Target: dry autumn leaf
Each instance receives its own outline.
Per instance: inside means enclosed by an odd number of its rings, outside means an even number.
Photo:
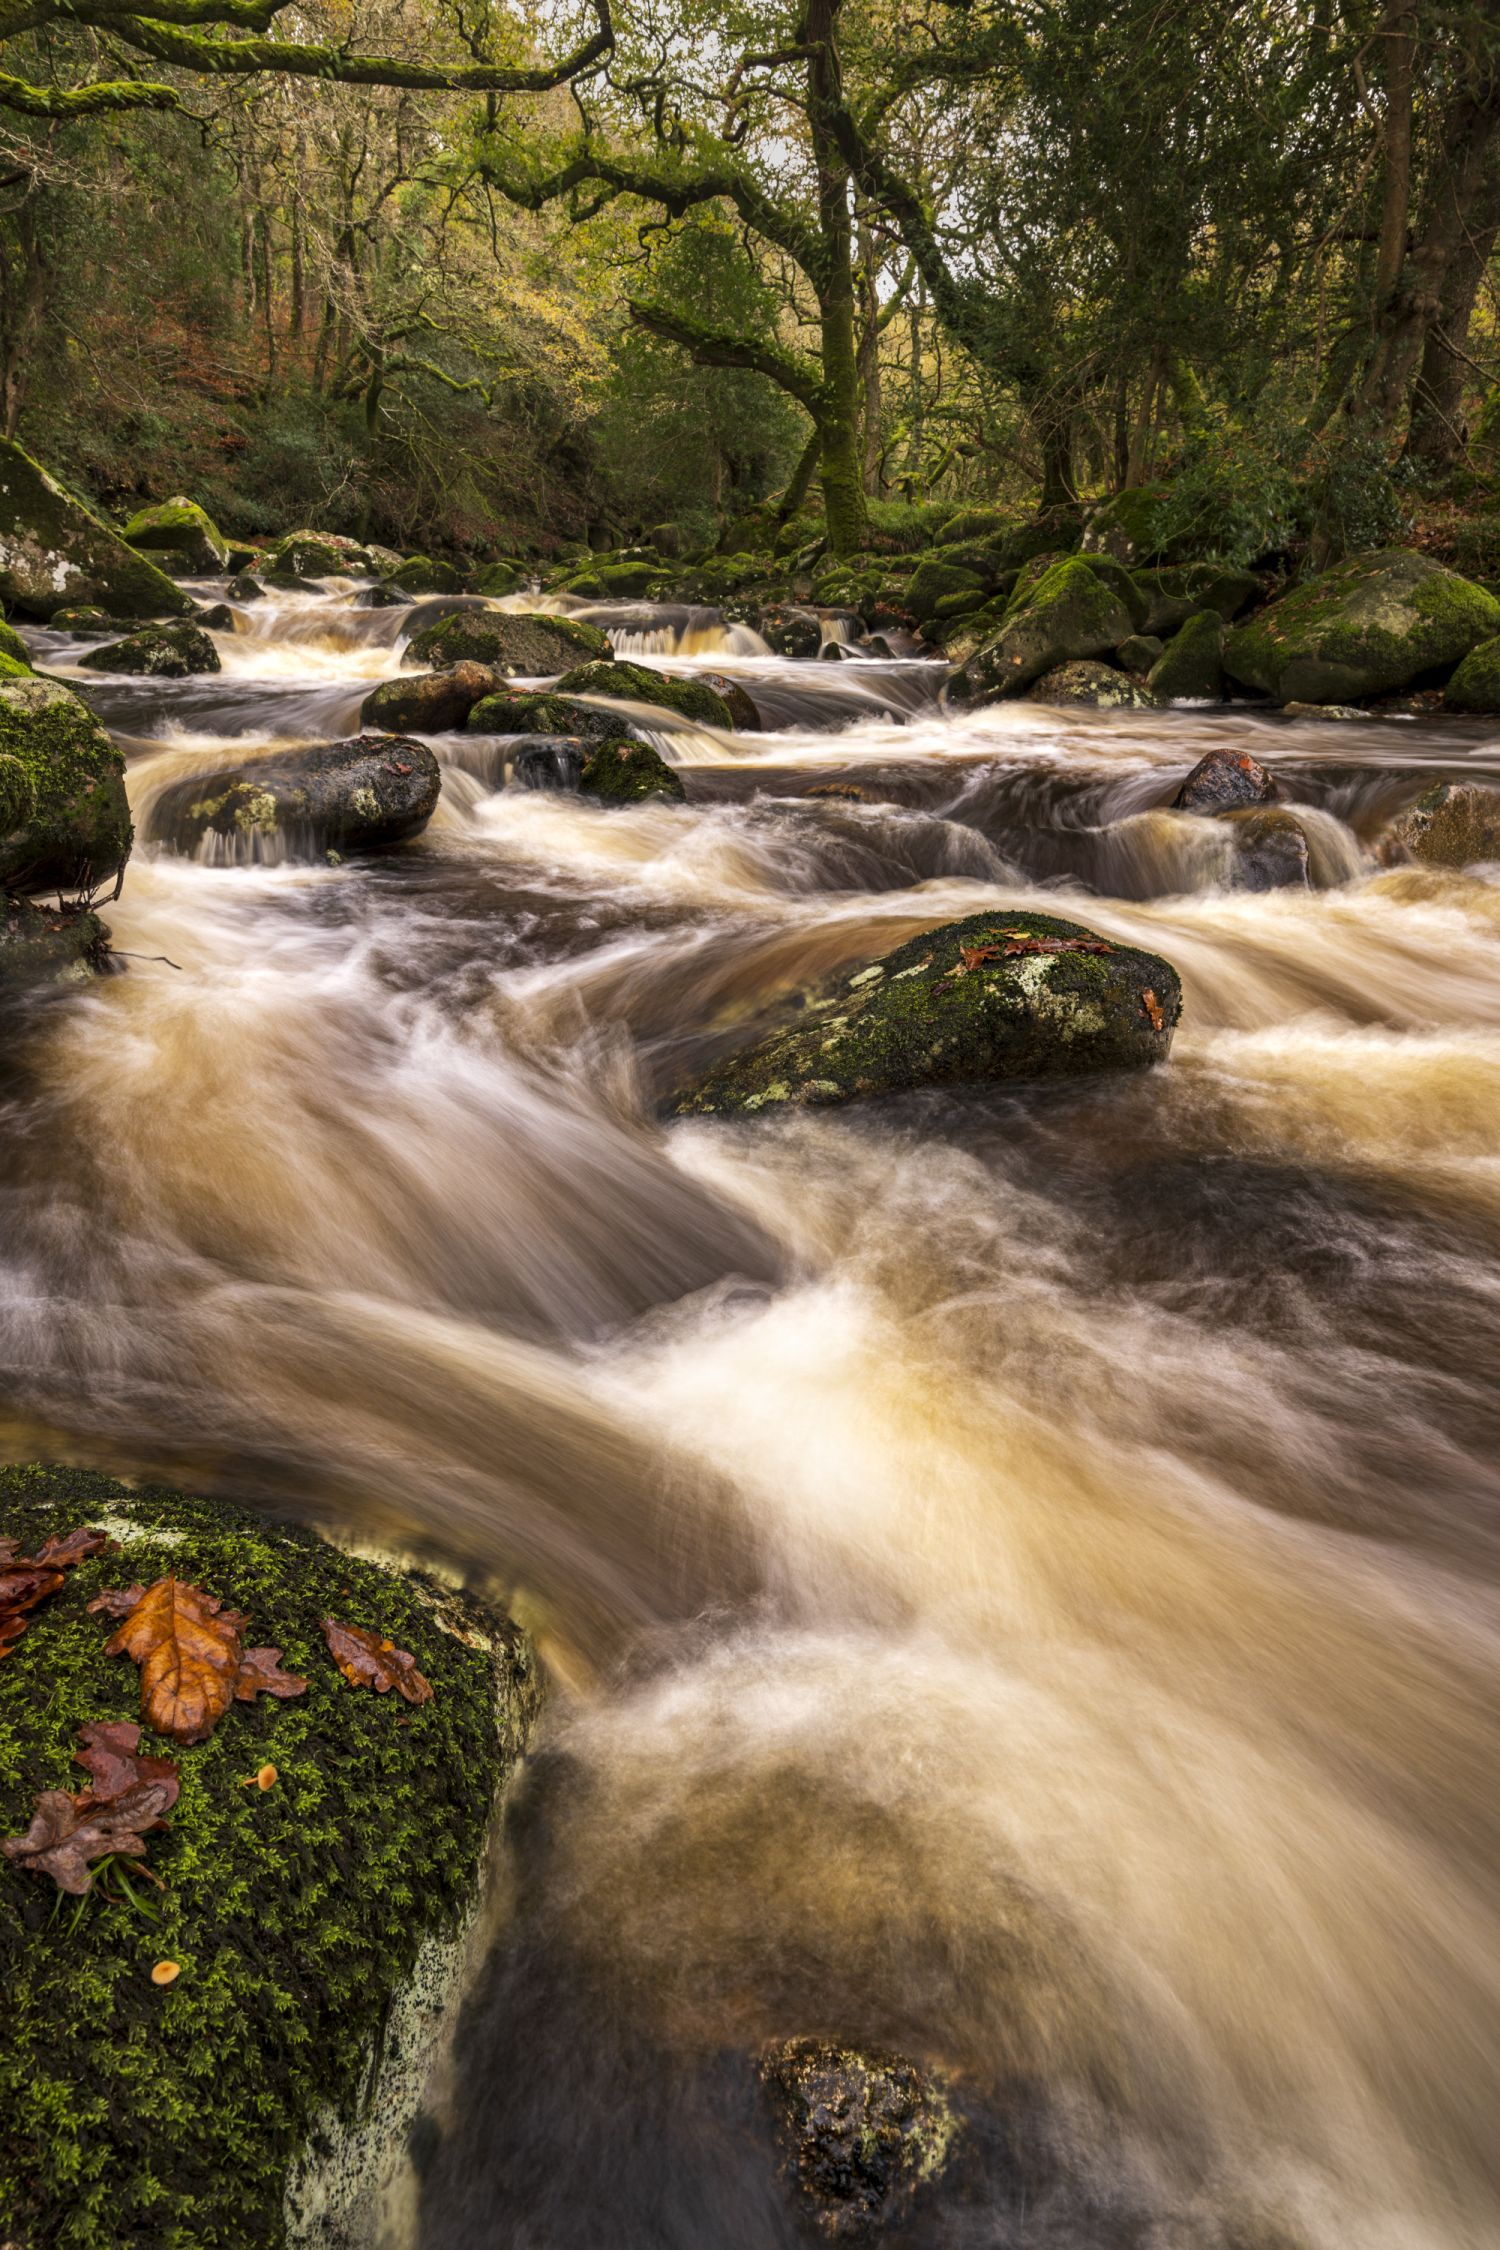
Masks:
[[[89,1790],[75,1797],[54,1789],[37,1793],[33,1818],[25,1835],[0,1840],[0,1850],[13,1865],[51,1876],[62,1890],[80,1896],[92,1886],[91,1862],[116,1853],[135,1858],[146,1855],[145,1834],[163,1824],[161,1816],[178,1794],[174,1779],[137,1782],[103,1803]]]
[[[327,1644],[342,1673],[351,1684],[371,1686],[382,1695],[394,1687],[410,1704],[422,1704],[430,1699],[433,1692],[410,1653],[396,1648],[390,1640],[361,1628],[342,1625],[329,1617],[320,1621]]]
[[[1164,1029],[1164,1018],[1162,1009],[1153,990],[1147,987],[1142,993],[1142,1003],[1154,1030],[1159,1033]]]
[[[267,1692],[284,1699],[305,1693],[307,1680],[280,1669],[280,1648],[243,1649],[240,1636],[247,1619],[196,1586],[169,1576],[146,1589],[105,1590],[89,1604],[91,1610],[124,1620],[106,1645],[106,1654],[128,1654],[140,1666],[142,1716],[155,1731],[185,1744],[206,1740],[232,1701]]]
[[[30,1621],[30,1612],[64,1585],[66,1570],[88,1557],[106,1550],[111,1544],[106,1533],[86,1526],[63,1535],[47,1537],[34,1558],[21,1553],[15,1537],[0,1538],[0,1659],[23,1637]]]
[[[168,1784],[170,1789],[163,1811],[175,1803],[179,1789],[177,1764],[170,1759],[136,1754],[142,1729],[135,1721],[95,1721],[78,1729],[83,1747],[75,1751],[74,1759],[91,1777],[90,1793],[99,1803],[115,1800],[136,1783],[148,1782]]]
[[[266,1692],[283,1700],[303,1695],[308,1685],[306,1678],[283,1670],[280,1665],[281,1650],[277,1647],[262,1647],[244,1650],[235,1686],[237,1700],[251,1701],[257,1693]]]

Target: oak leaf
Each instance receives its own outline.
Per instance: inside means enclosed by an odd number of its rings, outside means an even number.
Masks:
[[[145,1834],[162,1823],[160,1817],[176,1796],[176,1781],[139,1781],[104,1803],[88,1791],[76,1797],[55,1789],[37,1793],[35,1814],[25,1835],[0,1840],[0,1852],[16,1866],[51,1876],[62,1890],[80,1896],[93,1884],[90,1862],[116,1853],[139,1859],[146,1854]]]
[[[280,1667],[280,1647],[260,1647],[244,1650],[235,1684],[235,1695],[238,1700],[251,1701],[258,1692],[266,1692],[283,1700],[305,1694],[308,1683],[305,1677],[291,1674]]]
[[[1145,987],[1141,995],[1143,1007],[1155,1031],[1159,1033],[1164,1029],[1164,1018],[1162,1009],[1153,990]]]
[[[88,1527],[80,1527],[62,1536],[49,1535],[34,1557],[19,1552],[19,1541],[10,1535],[0,1540],[0,1659],[16,1645],[30,1623],[30,1612],[64,1585],[66,1571],[80,1561],[111,1546],[107,1533]]]
[[[141,1714],[154,1731],[186,1744],[205,1741],[234,1699],[241,1658],[240,1630],[246,1619],[194,1585],[168,1575],[144,1591],[106,1645],[106,1655],[128,1654],[141,1668]]]
[[[89,1722],[78,1730],[83,1747],[74,1751],[74,1760],[90,1774],[90,1795],[99,1803],[114,1801],[139,1782],[161,1783],[170,1789],[163,1810],[170,1809],[179,1792],[179,1769],[174,1760],[137,1754],[142,1729],[137,1722],[124,1720]]]
[[[383,1694],[394,1688],[408,1703],[421,1704],[429,1700],[434,1692],[409,1653],[398,1648],[388,1639],[362,1628],[342,1625],[329,1617],[321,1621],[324,1638],[341,1672],[352,1685],[368,1685]]]

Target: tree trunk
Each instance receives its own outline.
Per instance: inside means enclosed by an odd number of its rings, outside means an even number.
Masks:
[[[809,491],[822,449],[821,431],[814,426],[774,512],[775,520],[779,526],[787,523],[798,513]]]
[[[1464,384],[1472,372],[1464,358],[1475,301],[1500,231],[1500,151],[1495,151],[1481,199],[1472,214],[1448,271],[1436,318],[1427,333],[1415,388],[1405,449],[1405,456],[1436,472],[1450,469],[1467,441],[1463,415]]]
[[[842,0],[808,0],[804,33],[811,52],[808,68],[808,110],[816,172],[822,271],[818,291],[825,407],[821,420],[821,469],[829,550],[835,557],[857,552],[867,545],[867,514],[860,440],[860,377],[855,331],[856,304],[849,172],[834,138],[830,119],[842,98],[837,29]]]
[[[863,389],[864,492],[871,498],[880,491],[883,452],[883,412],[880,349],[880,308],[877,285],[878,256],[867,226],[861,224],[859,250],[862,326],[859,350]]]

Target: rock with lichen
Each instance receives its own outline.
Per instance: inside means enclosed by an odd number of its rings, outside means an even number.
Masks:
[[[617,735],[592,750],[582,770],[579,787],[582,794],[606,805],[631,806],[656,797],[682,802],[687,795],[681,778],[654,747],[631,738]]]
[[[455,612],[414,633],[402,658],[407,665],[447,666],[462,661],[486,664],[502,677],[550,677],[591,659],[611,657],[611,644],[602,630],[578,620],[557,616],[468,608]]]
[[[229,547],[203,507],[180,495],[164,503],[150,505],[136,512],[125,524],[122,535],[126,543],[138,549],[165,551],[177,555],[192,575],[214,575],[228,568]]]
[[[819,1106],[922,1087],[1022,1082],[1146,1067],[1166,1059],[1182,1003],[1178,975],[1162,958],[1133,946],[1116,944],[1071,921],[1018,908],[973,916],[918,936],[877,961],[848,969],[812,989],[757,1041],[713,1066],[679,1092],[671,1106],[677,1115],[745,1115],[795,1105]]]
[[[1075,706],[1105,709],[1155,709],[1158,701],[1149,688],[1114,666],[1098,662],[1071,662],[1046,673],[1027,690],[1027,701],[1058,706]]]
[[[367,733],[348,740],[286,751],[176,783],[156,797],[150,819],[150,836],[179,850],[228,863],[314,859],[329,853],[381,850],[409,840],[424,829],[438,801],[442,772],[427,745],[398,735]]]
[[[379,1566],[284,1522],[269,1527],[237,1508],[71,1469],[0,1469],[0,1529],[30,1550],[49,1533],[98,1524],[119,1549],[83,1562],[40,1608],[0,1669],[0,1834],[23,1832],[37,1791],[84,1786],[73,1757],[84,1722],[139,1717],[140,1678],[129,1661],[104,1654],[110,1627],[86,1607],[97,1590],[177,1574],[246,1616],[246,1639],[277,1647],[307,1692],[234,1704],[206,1742],[187,1749],[147,1734],[141,1749],[177,1760],[182,1788],[167,1828],[152,1835],[133,1901],[106,1868],[59,1922],[49,1879],[0,1862],[0,2241],[123,2250],[175,2243],[208,2250],[375,2238],[372,2204],[399,2161],[435,2026],[456,1988],[498,1794],[517,1765],[539,1700],[531,1648],[509,1621],[417,1572]],[[350,1685],[333,1664],[319,1626],[324,1615],[380,1633],[412,1653],[433,1694],[419,1705]],[[170,1982],[152,1981],[158,1962],[176,1965]]]
[[[1309,848],[1306,833],[1295,813],[1285,806],[1272,804],[1238,809],[1219,815],[1234,837],[1234,856],[1228,873],[1231,888],[1256,893],[1288,888],[1307,888],[1310,884]]]
[[[758,2075],[772,2114],[787,2177],[803,2215],[824,2241],[859,2241],[903,2218],[920,2193],[947,2171],[963,2126],[944,2074],[903,2057],[803,2037],[778,2044],[761,2058]]]
[[[64,487],[14,441],[0,439],[0,598],[25,615],[47,620],[58,610],[76,604],[96,604],[117,618],[188,614],[191,600],[173,581],[130,547],[79,498]]]
[[[364,699],[359,716],[362,728],[394,732],[439,733],[463,728],[476,708],[501,685],[495,668],[472,661],[461,661],[434,672],[397,678],[381,683]]]
[[[602,661],[585,664],[565,674],[557,683],[558,693],[569,696],[600,696],[625,702],[655,706],[688,720],[728,730],[734,725],[725,701],[699,678],[672,677],[649,666],[625,662]]]
[[[1136,629],[1137,620],[1119,592],[1082,558],[1070,558],[1054,565],[1038,582],[1023,605],[1011,612],[998,633],[967,659],[950,681],[949,694],[957,704],[982,704],[1024,692],[1035,680],[1069,662],[1105,658]]]
[[[1216,748],[1199,760],[1182,783],[1172,801],[1172,810],[1209,814],[1272,802],[1278,796],[1278,786],[1271,772],[1247,752]]]
[[[1392,547],[1353,557],[1286,594],[1230,634],[1224,648],[1224,667],[1231,677],[1282,702],[1341,703],[1379,695],[1449,674],[1479,644],[1500,634],[1500,601],[1477,585],[1415,551]]]
[[[1411,858],[1428,865],[1458,869],[1500,861],[1500,791],[1480,784],[1444,781],[1430,787],[1387,827],[1380,846],[1383,858],[1398,861]]]
[[[181,678],[220,671],[220,657],[208,632],[198,623],[180,622],[166,625],[148,625],[118,641],[88,651],[77,659],[80,668],[108,673],[168,678]]]
[[[1479,644],[1461,662],[1447,683],[1444,694],[1444,705],[1447,710],[1463,714],[1486,715],[1500,713],[1500,634]]]
[[[0,677],[0,890],[26,895],[53,891],[86,894],[115,879],[126,863],[134,834],[124,785],[124,759],[85,703],[59,682],[36,678]]]

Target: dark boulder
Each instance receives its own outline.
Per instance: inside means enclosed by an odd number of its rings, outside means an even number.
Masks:
[[[735,732],[761,731],[760,714],[750,694],[739,681],[719,672],[701,672],[695,675],[698,681],[716,694],[725,706]]]
[[[201,606],[195,614],[194,622],[206,631],[234,633],[236,627],[235,613],[226,601]]]
[[[817,613],[807,609],[775,604],[762,608],[758,615],[757,628],[771,653],[788,659],[801,660],[818,657],[824,635]]]
[[[468,608],[451,613],[414,633],[401,660],[406,664],[443,666],[466,660],[486,664],[505,677],[550,677],[591,659],[609,660],[613,650],[606,634],[593,625],[561,616],[524,614]]]
[[[601,742],[618,739],[624,732],[619,714],[551,691],[530,692],[501,687],[485,695],[468,713],[467,726],[470,732],[507,736],[532,734],[565,737]]]
[[[588,745],[576,738],[538,735],[520,738],[515,744],[510,760],[514,780],[518,786],[530,790],[575,792],[579,790],[589,755]]]
[[[49,628],[77,638],[100,639],[118,633],[121,622],[96,605],[80,604],[56,611],[48,621]]]
[[[1220,816],[1234,833],[1235,854],[1229,878],[1233,888],[1251,892],[1265,892],[1285,888],[1308,888],[1310,879],[1307,835],[1293,812],[1280,805],[1239,809]]]
[[[265,598],[266,589],[255,576],[243,570],[230,579],[226,591],[231,600],[241,603],[247,603]]]
[[[124,759],[84,702],[56,680],[0,679],[0,890],[25,893],[96,890],[119,874],[128,859],[133,831],[124,788]]]
[[[60,608],[95,603],[117,618],[184,615],[190,611],[190,598],[169,578],[128,545],[73,493],[69,493],[13,441],[0,440],[0,598],[26,615],[48,620]]]
[[[783,2042],[761,2057],[759,2077],[771,2111],[787,2179],[822,2239],[839,2242],[858,2240],[902,2217],[920,2190],[946,2171],[962,2124],[942,2072],[922,2068],[904,2057],[803,2038]]]
[[[1199,611],[1183,623],[1149,673],[1149,686],[1161,701],[1219,701],[1224,687],[1223,656],[1225,624],[1216,610]]]
[[[686,789],[676,770],[651,746],[627,737],[619,737],[598,746],[589,756],[580,780],[581,793],[611,806],[632,806],[658,796],[675,801],[685,801]]]
[[[383,582],[397,590],[417,594],[440,594],[457,593],[464,590],[464,576],[455,567],[441,560],[421,555],[405,559],[386,575]]]
[[[98,915],[82,905],[40,907],[16,897],[0,896],[0,1002],[39,987],[84,982],[109,967],[109,931]]]
[[[392,732],[440,733],[464,728],[474,707],[493,692],[499,682],[492,667],[472,662],[461,662],[432,673],[397,678],[381,683],[366,697],[361,707],[360,722],[363,728]]]
[[[731,713],[718,694],[699,679],[672,677],[649,666],[632,663],[600,662],[587,664],[564,675],[558,682],[558,691],[565,695],[596,695],[660,707],[685,719],[727,730],[732,729]]]
[[[1155,709],[1158,701],[1151,691],[1125,672],[1102,662],[1073,661],[1045,674],[1027,690],[1026,701],[1059,706],[1079,706],[1106,709]]]
[[[1423,679],[1448,673],[1485,640],[1500,635],[1500,603],[1483,589],[1414,550],[1386,549],[1356,556],[1287,593],[1229,636],[1223,656],[1229,676],[1282,702],[1348,702],[1401,689]]]
[[[89,651],[78,659],[79,667],[107,673],[172,678],[214,673],[222,669],[219,655],[210,636],[201,626],[187,622],[164,625],[149,625],[119,641]]]
[[[1152,634],[1136,633],[1127,637],[1115,651],[1116,662],[1126,671],[1140,675],[1145,675],[1164,652],[1164,643]]]
[[[1274,776],[1248,753],[1218,748],[1207,753],[1189,773],[1171,802],[1174,810],[1210,814],[1271,802],[1280,794]]]
[[[382,583],[363,587],[352,597],[351,606],[362,609],[376,609],[414,606],[417,597],[386,584]]]
[[[174,785],[158,799],[152,815],[152,835],[184,852],[195,852],[211,834],[227,842],[238,857],[318,858],[330,850],[367,851],[387,848],[419,834],[439,801],[441,769],[428,746],[398,735],[367,733],[348,740],[284,752]]]
[[[1180,1009],[1180,981],[1164,959],[1134,947],[1115,944],[1070,921],[1015,908],[971,917],[916,937],[882,959],[841,973],[806,993],[797,1016],[715,1067],[675,1098],[676,1114],[746,1114],[785,1104],[827,1104],[924,1086],[1027,1081],[1146,1066],[1166,1059]]]

